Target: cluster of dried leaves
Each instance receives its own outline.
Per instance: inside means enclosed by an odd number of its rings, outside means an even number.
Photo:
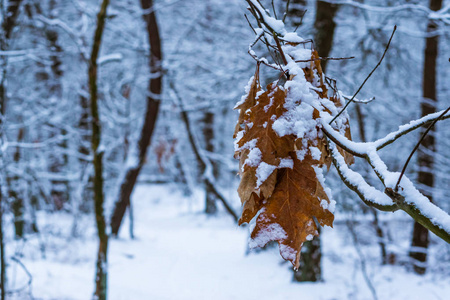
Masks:
[[[240,110],[239,120],[235,130],[236,150],[235,156],[240,159],[240,172],[241,180],[238,192],[244,209],[238,224],[247,223],[256,217],[255,226],[251,233],[252,242],[254,247],[264,246],[268,241],[277,241],[283,258],[292,262],[295,268],[298,268],[302,244],[318,235],[317,224],[332,226],[334,216],[330,208],[330,200],[324,188],[321,173],[316,170],[331,163],[325,140],[318,137],[307,141],[292,134],[279,136],[271,125],[287,111],[285,104],[288,91],[274,83],[268,85],[266,91],[262,90],[259,80],[259,68],[258,66],[245,101],[235,108]],[[334,97],[327,98],[328,91],[323,81],[321,68],[317,52],[313,51],[310,66],[303,69],[306,79],[319,85],[315,92],[319,99],[330,99],[336,106],[340,106],[340,101]],[[313,119],[319,118],[320,113],[314,108]],[[311,147],[319,149],[322,154],[312,153]],[[347,163],[352,163],[353,158],[347,155]],[[345,135],[350,136],[349,128]],[[298,155],[298,151],[302,151],[303,155]],[[303,99],[298,99],[299,105]]]

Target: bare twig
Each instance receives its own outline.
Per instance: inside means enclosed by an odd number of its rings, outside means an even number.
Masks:
[[[432,122],[423,134],[414,148],[407,159],[404,165],[395,187],[395,192],[398,192],[399,185],[408,165],[413,155],[420,145],[425,137],[435,124],[440,119],[450,110],[450,105],[441,115]]]
[[[16,289],[7,291],[7,294],[10,295],[14,294],[19,293],[26,289],[27,287],[30,288],[30,295],[31,293],[31,288],[33,277],[32,275],[26,267],[16,256],[12,256],[11,259],[13,261],[17,263],[24,271],[27,275],[28,277],[28,281],[26,285],[21,288]]]
[[[276,12],[275,5],[274,7],[274,2],[275,1],[271,0],[271,4],[274,15],[275,18],[278,19]]]
[[[275,40],[278,50],[283,61],[284,65],[287,65],[287,61],[281,46],[281,44],[275,32],[273,32],[273,36]]]
[[[350,232],[353,239],[354,246],[360,259],[361,266],[361,270],[365,281],[370,291],[374,300],[378,300],[377,294],[372,282],[367,271],[366,259],[360,247],[360,246],[357,235],[353,227],[354,223],[355,225],[353,214],[352,215],[352,220],[347,220],[347,226]]]
[[[393,31],[385,49],[383,54],[381,58],[375,67],[369,74],[365,79],[361,85],[353,96],[346,104],[342,109],[330,122],[330,124],[336,120],[346,109],[353,100],[358,94],[365,84],[375,71],[381,63],[383,60],[388,50],[393,37],[397,28],[395,24]]]
[[[286,3],[285,13],[284,14],[282,19],[283,23],[284,23],[289,11],[290,0],[287,0]]]
[[[283,69],[281,67],[273,65],[274,64],[269,64],[267,60],[263,58],[258,58],[250,49],[248,52],[251,57],[258,62],[259,62],[269,67],[282,72],[285,73]]]
[[[365,104],[369,103],[375,100],[375,97],[372,97],[366,100],[361,100],[354,98],[353,101],[354,103]],[[350,100],[352,98],[342,95],[346,100]]]
[[[339,58],[329,57],[323,57],[315,58],[304,60],[298,60],[294,61],[297,63],[302,62],[308,62],[320,60],[342,60],[353,59],[356,57],[352,56],[350,57],[343,57]]]
[[[306,9],[304,10],[299,23],[295,29],[294,31],[295,33],[298,29],[303,23],[304,16],[305,16],[308,10]]]
[[[254,28],[248,18],[246,14],[244,14],[244,16],[246,19],[248,23],[248,24],[256,36],[256,32]]]

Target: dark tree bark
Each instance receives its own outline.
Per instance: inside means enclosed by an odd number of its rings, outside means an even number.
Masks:
[[[153,0],[140,0],[141,6],[144,13],[143,16],[147,29],[150,48],[149,62],[150,70],[150,76],[148,88],[147,103],[147,107],[144,119],[144,123],[141,129],[140,137],[138,141],[136,158],[137,162],[131,166],[127,166],[127,170],[123,181],[121,184],[118,197],[111,219],[111,231],[114,236],[117,236],[126,210],[129,205],[131,195],[136,183],[139,174],[145,162],[148,147],[149,147],[155,126],[159,109],[162,86],[162,50],[157,21],[155,11],[152,10],[153,4]],[[132,150],[130,155],[135,155]]]
[[[92,133],[91,140],[91,148],[93,155],[94,177],[94,197],[96,221],[99,241],[95,282],[95,290],[94,294],[97,299],[102,300],[106,300],[107,296],[107,282],[108,266],[107,262],[108,236],[106,232],[106,224],[103,205],[104,204],[103,161],[103,149],[99,149],[101,138],[101,124],[98,107],[98,88],[97,77],[98,75],[97,64],[107,13],[107,8],[109,4],[109,0],[103,0],[97,18],[97,25],[94,36],[92,51],[90,56],[88,73],[90,98],[90,105]]]
[[[204,121],[203,135],[205,142],[205,150],[211,153],[214,152],[214,113],[210,112],[206,112],[204,116],[203,123]],[[206,193],[205,213],[211,215],[216,213],[217,211],[216,198],[210,186],[206,185],[205,189]],[[216,178],[216,169],[214,164],[213,167],[213,174]]]
[[[0,184],[0,265],[1,263],[0,269],[1,267],[0,274],[0,280],[1,296],[1,300],[5,300],[6,294],[5,285],[6,287],[6,269],[5,252],[5,248],[3,232],[3,200],[2,187]]]
[[[62,62],[60,58],[63,51],[62,47],[59,44],[59,36],[57,31],[50,28],[46,28],[45,35],[50,52],[52,53],[50,57],[51,65],[51,74],[48,75],[49,96],[61,99],[62,93],[61,79],[63,75]],[[62,209],[65,203],[69,202],[69,185],[67,181],[56,180],[52,180],[50,194],[57,208]],[[68,156],[65,154],[52,154],[50,157],[50,164],[49,168],[52,173],[59,173],[68,167]],[[54,0],[50,0],[49,3],[49,18],[54,19],[57,15],[55,8],[56,4]],[[57,128],[53,128],[54,133],[64,136],[67,132],[63,129]],[[67,143],[64,138],[59,144],[59,147],[67,149]]]
[[[336,24],[334,18],[338,9],[338,5],[334,4],[331,4],[327,2],[317,1],[316,8],[316,16],[314,24],[315,32],[314,40],[316,49],[321,57],[328,57],[331,51],[333,42]],[[322,68],[325,72],[328,60],[321,61]]]
[[[203,120],[203,135],[205,146],[205,150],[210,153],[214,152],[214,136],[215,138],[214,129],[214,125],[215,113],[209,111],[204,114]],[[206,185],[205,188],[205,213],[211,215],[215,214],[217,211],[216,198],[213,191],[210,186]],[[206,14],[204,27],[209,26],[213,20],[212,9],[210,0],[206,5]],[[213,169],[213,176],[217,178],[217,165],[211,162]],[[213,37],[208,35],[207,35],[205,40],[209,44],[213,43]]]
[[[25,211],[24,202],[24,194],[21,187],[21,179],[17,174],[7,178],[8,191],[8,195],[11,202],[11,208],[14,216],[14,220],[15,238],[18,239],[22,238],[24,234],[25,223],[25,219],[24,215]],[[21,155],[20,147],[17,147],[13,156],[13,160],[14,164],[18,165],[20,161]],[[17,142],[22,142],[24,135],[24,129],[20,128],[17,137]]]
[[[324,2],[317,1],[316,12],[316,16],[314,24],[315,32],[314,40],[316,49],[321,57],[328,57],[331,51],[333,42],[334,32],[336,25],[334,21],[334,17],[339,6]],[[302,252],[300,260],[300,266],[298,271],[294,271],[294,281],[310,281],[314,282],[322,280],[321,269],[321,248],[320,235],[315,237],[313,241],[305,242],[302,248]],[[325,60],[321,62],[323,71],[326,72],[327,61]],[[319,231],[320,233],[320,226],[318,226]]]
[[[438,53],[438,36],[434,36],[426,38],[426,43],[424,57],[423,84],[423,97],[421,103],[421,111],[422,117],[436,111],[436,104],[437,100],[436,93],[436,64]],[[434,176],[433,172],[434,166],[434,159],[432,154],[435,150],[434,126],[432,130],[423,140],[421,146],[427,151],[418,151],[418,163],[419,167],[418,180],[419,184],[426,187],[420,191],[432,201],[433,199],[431,191],[434,185]],[[413,232],[410,254],[408,255],[412,258],[414,271],[418,274],[424,274],[426,270],[427,250],[429,242],[429,233],[427,229],[417,222],[415,222]],[[442,8],[442,0],[431,0],[429,6],[431,10],[436,11]],[[432,20],[428,20],[427,31],[429,33],[437,30],[437,24]],[[425,128],[420,131],[424,132]]]

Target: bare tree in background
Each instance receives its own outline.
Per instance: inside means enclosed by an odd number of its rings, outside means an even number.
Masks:
[[[106,222],[104,214],[104,198],[103,159],[104,149],[101,148],[101,125],[98,107],[98,86],[97,77],[98,75],[97,62],[100,50],[107,14],[107,8],[109,4],[109,0],[103,0],[97,18],[97,26],[95,31],[91,55],[90,56],[88,73],[89,83],[91,120],[92,126],[91,147],[93,157],[94,175],[94,193],[95,213],[99,243],[96,270],[95,289],[94,295],[98,300],[107,300],[107,283],[108,265],[107,261],[108,239],[108,235],[106,231]]]
[[[0,50],[5,51],[9,50],[9,41],[13,31],[22,1],[21,0],[17,0],[13,2],[1,0],[0,3],[0,10],[2,14],[2,20],[0,36]],[[0,258],[1,268],[0,273],[1,295],[2,300],[6,299],[6,266],[4,240],[3,217],[5,207],[3,203],[4,202],[3,187],[5,180],[5,178],[0,178]],[[3,130],[5,118],[7,95],[7,63],[8,65],[7,56],[2,56],[0,61],[1,65],[0,92],[0,144],[3,146],[4,134]],[[1,169],[0,176],[4,177],[4,158],[3,147],[0,153],[1,157],[0,167]]]
[[[434,34],[438,27],[434,20],[428,20],[427,33],[432,34],[426,38],[426,44],[424,54],[423,83],[423,97],[421,103],[421,115],[424,116],[436,112],[437,101],[436,90],[437,83],[436,80],[436,63],[438,55],[438,36]],[[419,167],[418,178],[418,182],[424,187],[419,190],[433,202],[432,192],[434,185],[434,157],[435,145],[434,128],[432,128],[433,131],[424,138],[421,144],[424,150],[418,152],[418,163]],[[424,274],[426,270],[427,250],[429,242],[429,233],[427,229],[416,221],[414,225],[411,248],[409,255],[413,260],[413,267],[415,272],[419,274]],[[429,8],[434,11],[438,11],[442,6],[442,0],[430,0]],[[422,128],[422,134],[427,129]]]
[[[131,148],[128,155],[126,169],[111,219],[111,231],[114,236],[117,236],[126,210],[130,203],[130,198],[136,183],[139,174],[145,162],[148,147],[149,147],[154,130],[159,108],[162,89],[162,51],[156,15],[153,9],[153,0],[142,0],[140,1],[143,12],[143,17],[146,24],[150,48],[149,59],[150,72],[147,97],[147,106],[143,124],[137,146]]]

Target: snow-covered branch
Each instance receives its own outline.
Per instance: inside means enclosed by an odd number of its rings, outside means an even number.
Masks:
[[[334,165],[344,183],[351,189],[356,192],[361,199],[368,205],[384,211],[389,211],[402,210],[407,213],[415,220],[444,240],[450,243],[450,215],[432,203],[428,198],[421,194],[409,179],[405,176],[401,179],[398,191],[396,191],[397,182],[400,175],[400,172],[390,172],[387,167],[378,155],[376,151],[393,142],[401,136],[419,127],[438,119],[442,115],[443,111],[441,111],[411,122],[400,127],[399,130],[388,135],[384,138],[374,142],[364,143],[359,143],[351,141],[344,136],[337,132],[329,125],[327,121],[330,117],[323,113],[322,116],[322,130],[329,139],[330,150]],[[343,157],[339,152],[336,145],[348,152],[356,156],[362,157],[366,159],[385,187],[384,193],[376,189],[368,184],[359,173],[353,171],[346,165]],[[446,114],[443,118],[449,118],[450,114]]]
[[[419,119],[411,121],[407,124],[401,125],[398,129],[375,141],[366,143],[362,143],[351,141],[346,138],[334,130],[332,126],[326,122],[331,118],[326,114],[322,114],[322,129],[326,136],[348,152],[358,157],[366,157],[366,151],[368,148],[379,150],[394,142],[401,137],[421,127],[431,123],[437,119],[444,120],[450,118],[450,112],[441,117],[444,110],[430,114]]]
[[[350,0],[321,0],[319,1],[342,5],[347,5],[359,8],[365,10],[374,12],[387,13],[394,13],[402,11],[418,11],[424,13],[430,19],[437,20],[441,20],[447,23],[450,19],[450,5],[447,5],[438,11],[434,11],[425,6],[417,4],[403,4],[389,7],[383,6],[379,6],[362,3],[356,1]]]

